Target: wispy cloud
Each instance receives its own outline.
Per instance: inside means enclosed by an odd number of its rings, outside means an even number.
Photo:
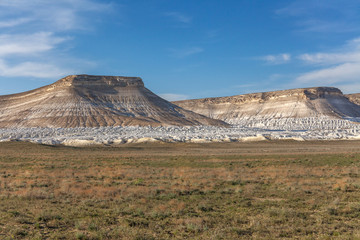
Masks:
[[[345,86],[358,86],[360,71],[360,37],[347,42],[343,47],[330,52],[312,53],[301,54],[298,58],[305,63],[319,68],[318,69],[302,74],[295,79],[295,84],[328,85],[334,85],[341,86],[344,88],[349,88]],[[360,89],[356,90],[360,92]]]
[[[298,57],[301,60],[307,63],[312,64],[318,64],[323,65],[336,64],[346,62],[359,62],[360,60],[360,52],[356,52],[352,53],[327,53],[303,54]]]
[[[347,63],[355,63],[360,62],[360,38],[357,38],[347,42],[344,46],[331,52],[326,52],[314,53],[310,54],[308,53],[300,55],[298,58],[306,63],[311,64],[327,65]]]
[[[188,95],[178,94],[169,93],[165,93],[163,94],[159,94],[159,96],[169,101],[173,101],[184,100],[189,99],[189,96]]]
[[[336,86],[339,88],[345,93],[359,93],[360,91],[360,82],[358,83],[354,83],[346,84],[342,85],[342,84]]]
[[[266,78],[258,80],[254,80],[252,83],[246,84],[242,84],[233,86],[232,88],[237,89],[239,90],[239,94],[251,93],[262,92],[273,91],[287,88],[288,87],[284,85],[281,80],[285,80],[291,78],[291,76],[277,73],[275,73]]]
[[[210,39],[211,39],[215,38],[219,36],[219,30],[217,29],[212,29],[214,30],[210,30],[206,32],[206,37]]]
[[[326,85],[346,82],[351,81],[358,81],[360,74],[360,62],[358,63],[344,63],[339,65],[318,70],[313,71],[303,74],[295,79],[299,83],[309,83],[317,85]]]
[[[170,17],[176,21],[183,24],[190,24],[192,21],[192,17],[191,17],[179,12],[166,12],[165,15]]]
[[[179,58],[183,58],[200,53],[204,51],[204,49],[200,47],[188,47],[190,48],[174,49],[169,49],[169,52],[170,50],[172,56]]]
[[[0,57],[17,54],[20,55],[28,55],[48,51],[56,47],[60,43],[66,40],[66,37],[56,37],[53,33],[49,32],[38,32],[40,33],[28,34],[4,34],[0,35]]]
[[[70,73],[69,71],[43,61],[42,59],[44,55],[51,55],[53,49],[57,48],[59,44],[67,40],[69,38],[53,36],[55,35],[50,32],[38,32],[40,33],[28,34],[6,34],[0,35],[0,76],[13,77],[21,76],[26,77],[45,78],[58,77],[66,73]],[[10,58],[12,63],[13,64],[8,63]],[[25,58],[31,60],[24,61]]]
[[[330,1],[326,0],[319,0],[315,1],[311,0],[296,0],[287,6],[276,11],[277,15],[283,17],[290,17],[294,19],[298,30],[303,31],[325,33],[332,32],[330,33],[351,32],[360,30],[360,27],[358,23],[360,19],[358,12],[360,6],[360,2],[357,0],[347,0],[346,2],[339,0],[334,0]]]
[[[0,60],[0,76],[9,77],[24,77],[45,78],[49,78],[60,77],[70,73],[74,70],[60,68],[55,65],[47,63],[33,62],[23,62],[19,64],[12,66],[5,63],[4,61]]]
[[[0,27],[3,31],[0,35],[0,76],[14,77],[52,78],[71,73],[70,69],[79,71],[80,69],[73,69],[69,62],[80,62],[79,60],[67,55],[63,43],[73,40],[71,36],[74,32],[73,30],[83,30],[88,29],[97,13],[102,13],[105,11],[111,11],[110,5],[92,0],[60,0],[56,1],[38,0],[26,1],[28,0],[14,0],[10,1],[0,1]],[[64,64],[63,58],[68,58],[69,65]],[[89,14],[94,14],[90,19]],[[86,66],[88,61],[84,60]],[[77,68],[81,66],[79,63]]]
[[[26,23],[31,21],[31,18],[18,18],[16,19],[4,20],[0,21],[0,28],[4,28],[13,27]]]
[[[267,55],[259,58],[259,59],[264,61],[268,63],[268,64],[272,64],[276,65],[279,64],[283,64],[287,63],[291,61],[291,55],[287,53],[281,53],[283,54],[271,55]]]
[[[92,0],[59,0],[55,1],[39,0],[34,0],[30,1],[24,0],[14,0],[10,1],[0,1],[0,11],[6,13],[0,19],[4,26],[13,24],[18,25],[31,21],[31,25],[32,29],[41,28],[42,30],[45,26],[49,31],[49,27],[53,31],[65,31],[75,29],[82,29],[88,27],[83,17],[83,14],[89,12],[99,12],[111,9],[111,4],[100,3]]]

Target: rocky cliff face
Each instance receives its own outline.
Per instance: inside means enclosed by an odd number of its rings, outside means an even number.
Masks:
[[[349,101],[342,93],[339,89],[330,87],[318,87],[312,88],[295,89],[279,91],[249,94],[226,97],[210,98],[180,101],[173,102],[177,105],[183,108],[212,118],[221,120],[233,124],[237,124],[247,119],[267,119],[303,118],[324,117],[339,118],[356,117],[360,117],[360,106]]]
[[[357,94],[349,94],[345,95],[350,101],[358,105],[360,105],[360,93],[355,93]]]
[[[103,76],[79,75],[70,75],[50,85],[26,92],[17,94],[0,96],[0,128],[17,127],[88,127],[111,126],[130,126],[134,125],[145,126],[161,126],[174,125],[178,126],[195,125],[204,125],[227,126],[224,122],[211,119],[181,108],[157,96],[145,87],[141,78],[133,77]]]

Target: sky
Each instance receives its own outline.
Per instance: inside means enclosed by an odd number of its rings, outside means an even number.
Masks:
[[[177,100],[210,97],[228,96],[248,93],[307,87],[326,86],[338,87],[345,93],[360,93],[360,0],[279,0],[273,1],[251,0],[87,0],[0,0],[0,95],[22,92],[50,84],[67,75],[80,74],[128,76],[137,76],[142,78],[147,88],[168,100]]]

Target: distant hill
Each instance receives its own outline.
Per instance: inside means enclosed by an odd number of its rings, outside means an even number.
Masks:
[[[350,101],[358,105],[360,105],[360,93],[355,93],[357,94],[349,94],[345,95]]]
[[[159,97],[146,88],[141,78],[134,77],[101,76],[81,75],[70,75],[50,85],[26,92],[16,94],[0,96],[0,128],[17,127],[63,127],[67,128],[78,127],[123,126],[161,126],[174,125],[178,126],[197,125],[204,125],[227,126],[227,124],[221,121],[211,119],[181,108]]]
[[[302,118],[327,117],[334,118],[353,118],[360,117],[360,106],[350,101],[339,89],[331,87],[316,87],[312,88],[305,88],[268,92],[247,94],[227,97],[208,98],[179,101],[172,102],[183,108],[206,116],[212,118],[221,120],[231,124],[236,124],[245,119],[262,119],[266,120],[271,119]],[[360,98],[355,101],[355,97],[352,101],[358,103]]]

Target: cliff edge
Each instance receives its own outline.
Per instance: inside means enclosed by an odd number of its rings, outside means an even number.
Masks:
[[[232,124],[236,124],[244,119],[268,119],[299,118],[326,117],[335,118],[355,118],[360,117],[360,106],[353,103],[338,89],[333,87],[316,87],[312,88],[303,88],[268,92],[239,95],[227,97],[208,98],[179,101],[172,102],[183,108],[206,116],[212,118],[221,120]]]
[[[181,108],[161,98],[145,87],[141,78],[137,77],[105,76],[83,75],[71,75],[61,79],[54,83],[43,87],[22,93],[0,96],[0,128],[21,127],[63,127],[67,128],[80,127],[125,126],[166,126],[170,125],[181,126],[206,125],[223,126],[228,126],[224,122],[206,117]]]

